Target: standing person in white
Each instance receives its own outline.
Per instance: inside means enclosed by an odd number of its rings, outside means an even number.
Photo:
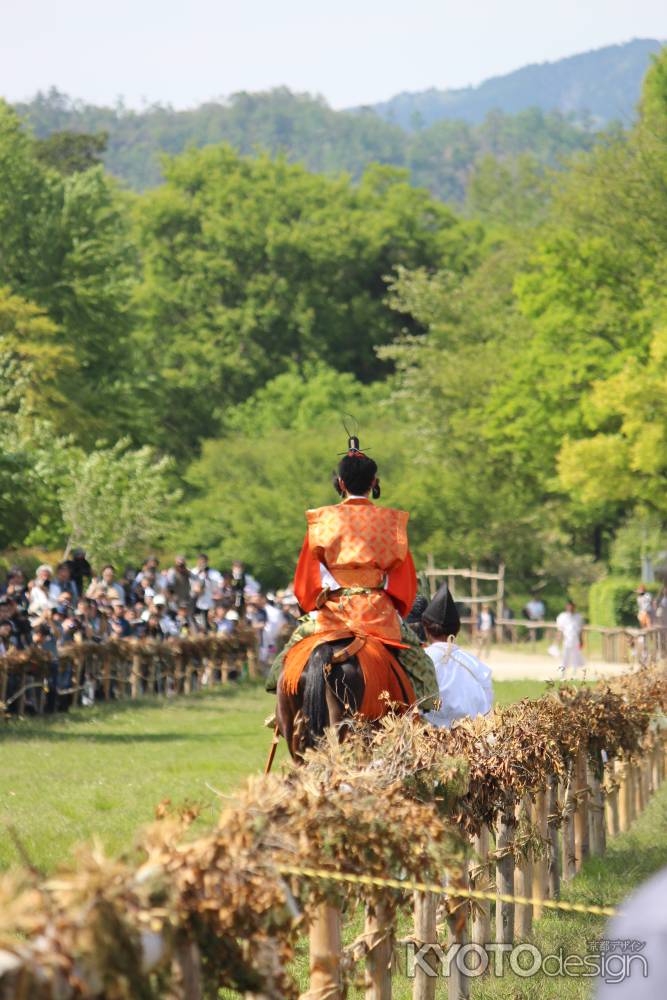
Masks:
[[[562,636],[561,661],[560,671],[563,678],[568,667],[572,667],[574,674],[578,668],[583,666],[585,662],[581,650],[581,637],[583,626],[583,619],[577,611],[574,602],[568,600],[565,610],[559,614],[556,620],[556,625]]]
[[[493,703],[493,693],[490,669],[472,654],[459,648],[453,640],[460,630],[460,619],[455,605],[446,584],[443,584],[423,613],[422,621],[428,642],[425,651],[433,662],[439,687],[440,708],[426,713],[423,717],[434,726],[449,728],[458,719],[486,714],[491,710]]]

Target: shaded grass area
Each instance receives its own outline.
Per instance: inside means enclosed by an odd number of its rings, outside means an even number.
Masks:
[[[156,804],[168,797],[174,805],[197,803],[202,810],[196,829],[214,824],[222,805],[216,792],[229,793],[249,774],[262,772],[272,736],[262,723],[273,710],[275,700],[258,684],[242,683],[184,697],[113,703],[46,718],[9,721],[0,727],[0,869],[19,861],[15,844],[8,830],[10,823],[33,864],[49,872],[68,856],[72,846],[97,834],[108,851],[117,852],[132,844],[137,828],[153,819]],[[495,684],[497,704],[506,704],[524,697],[538,697],[547,687],[541,681],[509,681]],[[286,756],[285,746],[280,745],[275,766]]]
[[[202,808],[198,828],[214,824],[222,806],[216,791],[229,794],[246,775],[263,770],[272,734],[262,723],[272,711],[274,699],[259,686],[230,684],[214,691],[169,699],[148,699],[74,710],[64,716],[9,722],[0,729],[0,867],[6,867],[18,861],[16,847],[7,829],[10,822],[32,863],[49,872],[65,858],[73,845],[96,834],[108,851],[117,852],[131,844],[138,828],[153,818],[156,804],[168,797],[174,804],[195,803]]]

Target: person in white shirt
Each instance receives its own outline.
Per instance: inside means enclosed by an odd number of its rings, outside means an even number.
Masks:
[[[562,637],[561,660],[560,672],[563,677],[568,667],[572,667],[573,673],[585,663],[581,650],[581,635],[583,627],[583,619],[577,611],[574,602],[568,600],[565,610],[559,614],[556,620],[556,625]]]
[[[463,650],[453,641],[460,628],[459,616],[446,584],[443,584],[424,612],[421,619],[428,642],[425,651],[433,662],[437,678],[441,705],[439,709],[424,713],[424,718],[434,726],[449,728],[458,719],[488,714],[493,704],[492,676],[490,669],[472,654]]]
[[[200,611],[207,612],[214,607],[214,592],[220,590],[223,584],[222,575],[217,570],[210,568],[207,554],[202,553],[197,556],[196,568],[189,573],[193,584],[199,584],[199,589],[194,588],[195,608]]]

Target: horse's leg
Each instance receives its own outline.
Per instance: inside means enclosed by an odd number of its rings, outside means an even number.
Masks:
[[[340,742],[344,739],[351,727],[349,721],[350,717],[360,710],[365,689],[362,670],[357,660],[353,658],[331,671],[327,685],[327,705],[329,713],[330,725],[337,729]]]
[[[282,674],[277,684],[276,719],[280,734],[284,737],[291,755],[293,759],[297,759],[300,726],[297,717],[299,713],[300,704],[298,695],[287,694],[282,687]]]

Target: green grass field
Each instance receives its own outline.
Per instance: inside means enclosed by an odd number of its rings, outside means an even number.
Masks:
[[[274,698],[257,685],[232,684],[212,692],[185,697],[106,705],[49,718],[7,722],[0,730],[0,742],[3,764],[0,770],[0,867],[5,868],[18,861],[16,846],[8,831],[11,824],[33,865],[48,872],[66,859],[74,845],[97,834],[108,851],[117,852],[132,844],[136,829],[153,818],[155,806],[167,797],[176,805],[187,802],[201,806],[200,828],[213,824],[221,809],[219,792],[229,793],[248,775],[263,770],[272,734],[262,723],[273,710]],[[497,702],[504,703],[541,694],[546,686],[539,681],[496,683]],[[285,746],[280,746],[276,764],[285,756]]]
[[[220,793],[228,796],[246,776],[263,769],[271,737],[263,722],[273,709],[273,697],[252,684],[231,685],[213,692],[166,700],[148,700],[82,709],[55,718],[8,722],[0,732],[4,762],[0,774],[0,867],[5,868],[20,860],[9,827],[14,829],[31,862],[47,873],[70,858],[73,845],[97,835],[109,852],[118,852],[131,845],[138,827],[152,819],[156,804],[168,797],[173,804],[198,803],[202,811],[195,827],[202,830],[214,823],[221,809]],[[665,784],[630,832],[612,841],[604,859],[591,859],[582,874],[563,890],[564,899],[614,904],[667,862],[667,788]],[[591,980],[534,978],[525,980],[510,973],[499,980],[488,977],[473,983],[472,1000],[581,1000],[590,996]],[[603,933],[604,919],[589,916],[548,914],[535,928],[531,940],[547,953],[561,947],[579,954]],[[536,680],[496,683],[496,702],[503,704],[544,693],[546,685]],[[294,971],[305,989],[307,974],[306,941],[300,947]],[[407,1000],[413,984],[398,975],[394,981],[394,997]],[[346,937],[361,930],[361,915],[346,915]],[[410,933],[409,921],[403,918],[398,933]],[[446,985],[440,982],[438,995],[446,996]],[[280,747],[277,764],[285,757],[285,746]]]

